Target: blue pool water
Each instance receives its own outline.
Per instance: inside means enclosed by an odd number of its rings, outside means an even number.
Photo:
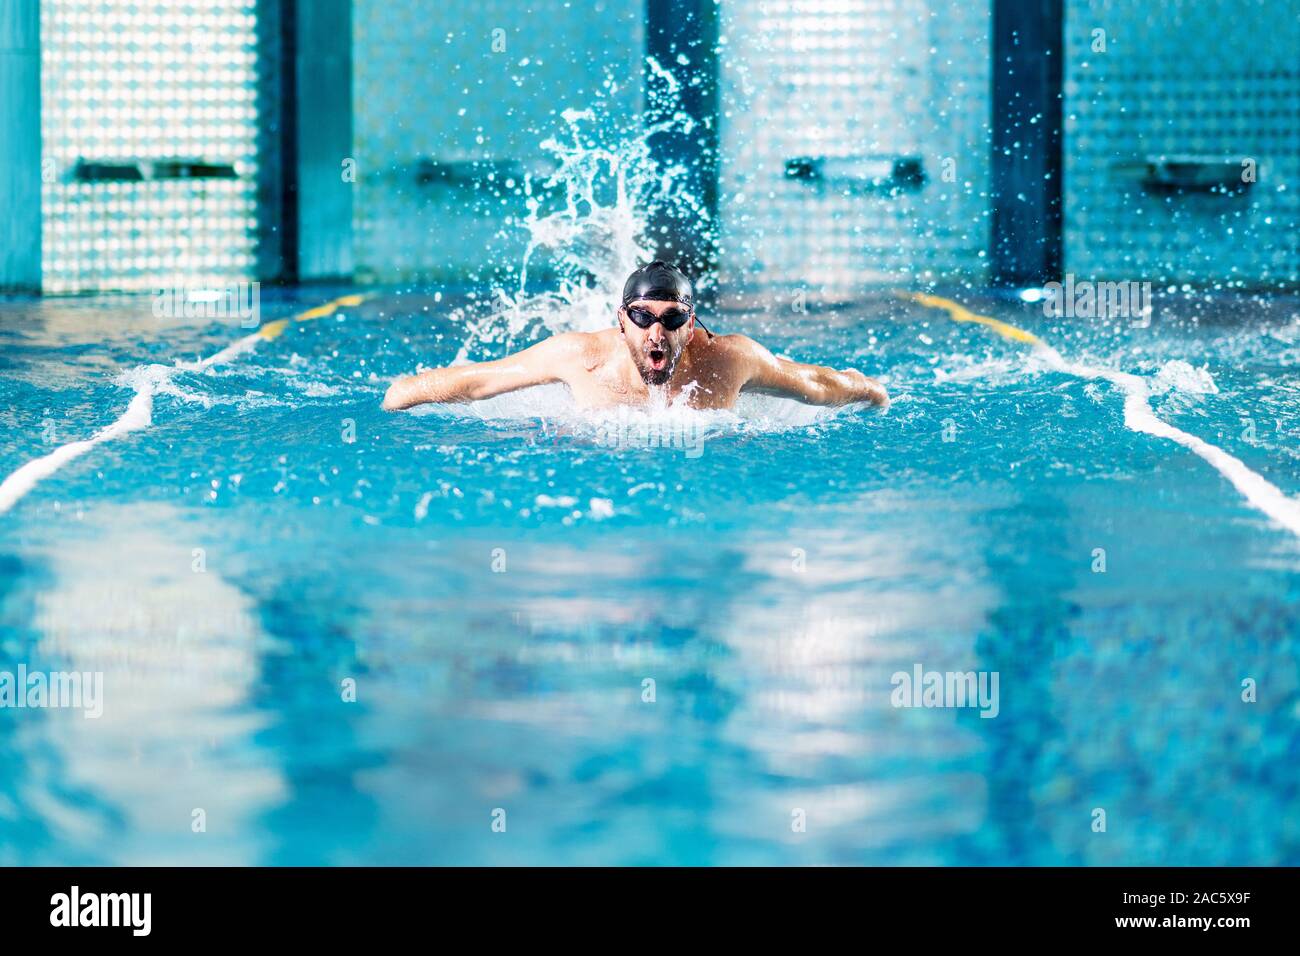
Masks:
[[[378,402],[391,375],[452,360],[466,343],[463,295],[385,292],[201,372],[172,368],[218,352],[246,333],[226,321],[154,319],[147,299],[0,302],[0,476],[118,420],[142,381],[151,381],[151,422],[70,460],[0,515],[0,669],[103,672],[103,717],[58,709],[0,709],[0,864],[192,863],[339,864],[1300,864],[1300,536],[1259,509],[1212,464],[1177,442],[1127,427],[1121,386],[1060,370],[1025,345],[887,293],[791,319],[787,297],[724,303],[704,317],[718,331],[746,331],[795,358],[857,367],[888,381],[893,409],[814,414],[773,400],[749,403],[736,415],[584,419],[554,393],[515,396],[478,413],[383,414]],[[1292,500],[1300,495],[1300,307],[1294,299],[1162,294],[1149,329],[1098,320],[1052,320],[1019,299],[960,291],[953,298],[1040,335],[1069,362],[1142,376],[1156,417],[1226,453]],[[922,668],[999,674],[999,710],[893,707],[892,674]],[[263,322],[318,304],[325,293],[263,293]],[[670,447],[643,447],[653,426]]]

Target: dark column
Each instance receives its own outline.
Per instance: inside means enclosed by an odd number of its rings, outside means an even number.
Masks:
[[[658,210],[651,231],[660,255],[677,264],[694,278],[712,269],[716,258],[716,232],[718,189],[718,14],[715,0],[646,0],[646,53],[674,74],[681,87],[679,103],[681,110],[695,119],[695,128],[690,135],[674,132],[660,133],[650,140],[652,155],[661,166],[681,164],[687,171],[686,182],[690,193],[698,199],[702,212],[668,208]],[[646,84],[659,83],[647,69]],[[680,64],[678,56],[684,56],[688,62]]]
[[[37,0],[0,0],[0,292],[39,292],[41,286],[42,214],[41,97],[39,31],[39,5]]]
[[[353,169],[345,176],[345,163],[353,159],[352,127],[351,0],[264,0],[258,5],[264,32],[259,45],[265,64],[261,86],[264,111],[262,249],[259,268],[265,276],[290,282],[350,278],[352,273],[352,204],[355,181],[362,171]]]
[[[299,0],[296,13],[298,228],[298,270],[300,279],[351,278],[353,267],[352,244],[352,204],[355,182],[344,177],[344,163],[353,159],[352,98],[352,37],[351,0]]]
[[[992,191],[991,280],[1002,285],[1033,285],[1059,278],[1062,262],[1062,144],[1063,0],[993,0],[992,154],[991,171]]]

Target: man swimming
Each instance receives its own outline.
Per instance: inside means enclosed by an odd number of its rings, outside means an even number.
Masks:
[[[781,359],[745,335],[715,335],[705,330],[697,336],[692,285],[683,272],[658,259],[636,270],[626,281],[615,328],[592,333],[560,333],[500,360],[433,369],[394,380],[382,401],[386,410],[402,410],[419,404],[473,401],[532,386],[560,382],[567,384],[577,404],[586,408],[684,401],[694,408],[732,408],[742,390],[788,397],[808,404],[831,406],[862,402],[884,407],[890,401],[883,385],[855,370],[843,371]]]

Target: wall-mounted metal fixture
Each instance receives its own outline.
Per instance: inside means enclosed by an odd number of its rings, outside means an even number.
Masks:
[[[78,182],[138,182],[145,178],[139,164],[135,162],[108,162],[79,159],[72,171],[71,178]]]
[[[520,162],[516,160],[479,159],[469,160],[450,160],[420,159],[416,169],[416,179],[421,185],[440,184],[451,186],[477,188],[486,183],[503,183],[510,181],[517,184],[522,182],[525,174]]]
[[[442,160],[425,158],[416,163],[414,175],[417,183],[424,186],[457,190],[469,190],[499,198],[518,195],[528,180],[530,194],[537,198],[545,198],[556,192],[563,192],[563,186],[546,187],[545,183],[554,170],[549,166],[527,167],[519,160],[482,159],[462,160]]]
[[[1115,164],[1112,169],[1119,178],[1138,182],[1146,191],[1161,195],[1204,194],[1241,195],[1252,187],[1257,177],[1257,165],[1254,160],[1242,157],[1180,155],[1166,156],[1149,156],[1142,160]]]
[[[219,179],[236,179],[237,174],[233,164],[208,162],[203,160],[185,159],[110,161],[87,160],[83,158],[78,160],[71,172],[71,179],[76,182],[132,182],[168,180]]]
[[[785,178],[821,187],[850,192],[895,194],[899,192],[920,190],[927,180],[923,160],[918,156],[854,157],[804,157],[789,158],[785,164]]]
[[[810,157],[797,157],[785,161],[785,178],[803,181],[812,181],[820,178],[820,163],[817,159]]]
[[[237,174],[233,164],[227,163],[215,163],[198,160],[188,160],[179,159],[153,162],[149,178],[154,180],[175,179],[236,179]]]

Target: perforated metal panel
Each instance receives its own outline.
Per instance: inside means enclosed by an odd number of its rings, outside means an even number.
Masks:
[[[163,284],[222,282],[253,278],[256,237],[257,62],[255,0],[206,0],[202,3],[153,0],[41,0],[43,162],[43,286],[49,293],[150,289]],[[152,177],[160,172],[150,164],[167,158],[233,165],[235,177],[77,181],[77,166],[84,161],[104,167],[92,175],[125,176],[124,167],[134,163]]]
[[[1068,0],[1065,40],[1065,254],[1067,270],[1079,276],[1135,280],[1188,280],[1207,285],[1229,282],[1252,286],[1295,281],[1300,273],[1300,6],[1281,0],[1201,0],[1156,4],[1140,0]],[[1237,178],[1230,190],[1210,190],[1205,185],[1217,178]],[[1257,181],[1246,187],[1247,161],[1254,163]],[[1171,188],[1176,181],[1192,182],[1191,189]]]
[[[762,0],[722,4],[722,265],[725,277],[850,291],[873,282],[984,276],[987,264],[991,6],[986,0],[957,4],[934,0]]]
[[[363,280],[430,279],[464,275],[499,264],[513,264],[522,250],[522,233],[505,224],[511,215],[523,214],[522,204],[492,199],[493,189],[483,190],[487,168],[441,178],[428,163],[467,165],[479,161],[529,170],[545,164],[541,140],[564,129],[558,115],[567,108],[586,109],[602,98],[630,116],[642,108],[645,3],[632,0],[573,3],[545,0],[523,5],[506,0],[461,4],[430,3],[417,0],[356,0],[354,7],[354,132],[357,179],[354,201],[354,245],[358,276]]]

